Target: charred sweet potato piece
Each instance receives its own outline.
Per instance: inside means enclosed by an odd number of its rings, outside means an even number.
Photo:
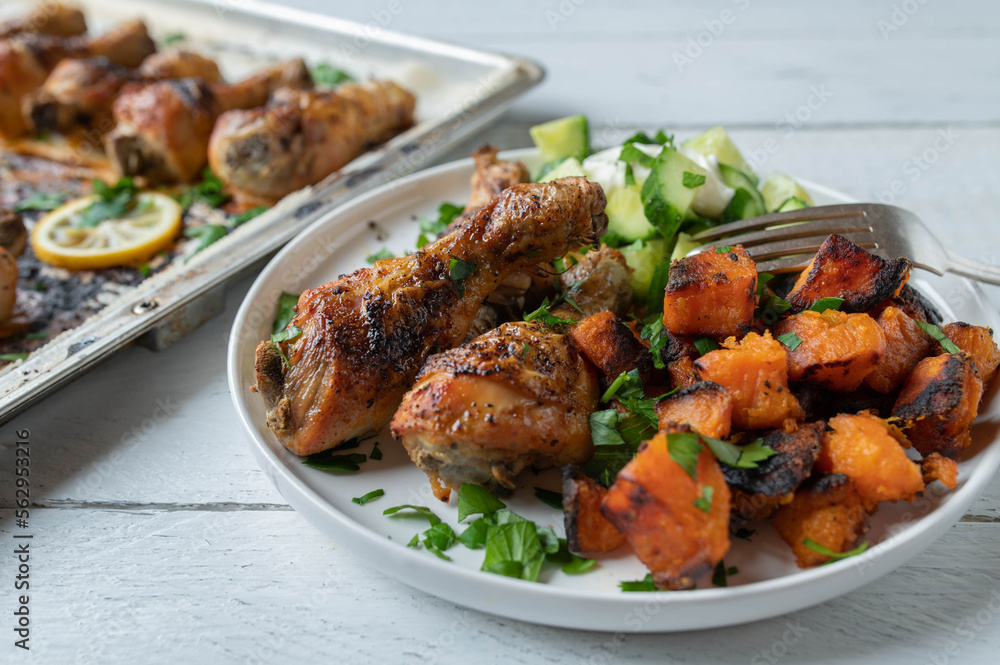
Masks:
[[[989,386],[1000,363],[1000,350],[993,337],[993,330],[987,327],[972,325],[961,321],[947,324],[943,329],[944,334],[957,346],[970,355],[978,371],[983,382],[984,390]]]
[[[720,462],[723,474],[732,492],[732,509],[734,514],[745,519],[767,519],[781,503],[791,499],[792,494],[811,473],[817,456],[821,448],[822,437],[825,427],[823,421],[801,425],[796,431],[789,433],[781,429],[769,431],[762,437],[764,445],[770,447],[777,454],[757,463],[757,469],[736,468]]]
[[[893,410],[893,416],[901,419],[908,438],[915,448],[924,456],[937,452],[947,457],[954,457],[971,443],[970,427],[977,415],[979,402],[983,391],[983,384],[971,359],[963,354],[944,354],[921,360],[903,385]]]
[[[865,377],[874,370],[878,361],[885,352],[886,343],[885,336],[878,324],[865,313],[850,314],[836,310],[828,310],[822,313],[814,311],[805,311],[778,322],[772,329],[777,340],[786,335],[794,334],[798,339],[787,340],[793,347],[788,350],[789,379],[793,381],[811,381],[831,390],[846,392],[856,389]]]
[[[738,244],[728,252],[718,253],[713,247],[696,255],[677,260],[671,265],[664,300],[663,324],[670,333],[679,335],[738,336],[749,330],[752,324],[756,302],[757,273],[755,264],[743,247]]]
[[[910,502],[925,488],[919,466],[908,458],[902,445],[884,421],[868,414],[842,414],[830,419],[827,424],[833,429],[824,435],[822,450],[816,463],[816,470],[825,473],[838,473],[850,477],[865,507],[870,510],[874,510],[879,502],[903,500]]]
[[[823,418],[828,419],[843,413],[856,414],[866,411],[874,415],[886,418],[891,416],[895,400],[895,394],[884,394],[877,392],[865,385],[863,385],[856,390],[846,393],[830,393],[830,397],[821,410]]]
[[[957,463],[952,459],[946,458],[935,452],[927,456],[922,462],[923,479],[925,484],[929,484],[935,480],[940,481],[943,485],[949,489],[954,489],[957,485],[957,473],[958,475]]]
[[[728,438],[731,429],[732,409],[732,399],[725,387],[709,382],[698,382],[656,403],[655,407],[661,428],[667,428],[669,423],[688,426],[694,431],[713,438]]]
[[[911,318],[915,320],[937,325],[942,322],[942,317],[935,307],[917,291],[908,284],[904,284],[899,293],[873,308],[869,313],[873,317],[877,318],[886,307],[893,306],[901,310]]]
[[[867,530],[868,513],[850,478],[841,474],[828,474],[810,478],[797,490],[792,501],[781,507],[772,519],[772,523],[783,540],[792,547],[799,567],[806,568],[827,562],[829,557],[819,553],[804,544],[809,539],[835,552],[844,552],[856,547]]]
[[[625,536],[601,514],[600,507],[607,490],[595,481],[583,474],[578,466],[570,465],[563,468],[563,505],[565,528],[569,548],[572,552],[583,553],[606,553],[618,548],[626,542]]]
[[[683,357],[667,365],[667,367],[671,381],[671,388],[686,388],[696,384],[699,380],[695,368],[694,362],[689,357]]]
[[[894,306],[887,306],[878,317],[877,322],[886,339],[885,351],[878,361],[874,370],[864,378],[864,383],[879,393],[887,394],[898,390],[917,363],[930,353],[934,340],[922,330],[913,319],[900,309]]]
[[[806,310],[822,297],[837,297],[845,299],[840,310],[850,313],[865,312],[898,293],[907,280],[911,265],[908,259],[902,258],[887,261],[869,252],[839,235],[831,234],[824,242],[813,259],[800,276],[786,299],[796,312]]]
[[[648,350],[626,325],[611,311],[604,311],[583,319],[569,330],[569,334],[585,357],[593,363],[605,378],[612,381],[624,372],[637,368],[644,383],[648,383],[653,368],[651,355]]]
[[[640,560],[651,570],[657,587],[663,589],[685,589],[693,587],[697,578],[711,570],[723,557],[729,548],[730,493],[714,455],[704,445],[697,457],[695,480],[670,456],[668,445],[683,446],[682,441],[662,430],[657,435],[645,443],[636,456],[620,472],[603,500],[601,513],[624,534]],[[684,444],[697,434],[682,433]]]
[[[788,364],[784,345],[772,338],[766,330],[763,335],[749,333],[742,339],[729,338],[722,343],[722,348],[708,353],[694,362],[699,379],[716,383],[728,389],[733,399],[733,426],[738,429],[762,429],[780,427],[787,418],[798,419],[803,415],[802,409],[788,387]]]

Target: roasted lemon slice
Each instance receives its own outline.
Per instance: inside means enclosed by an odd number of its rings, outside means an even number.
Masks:
[[[137,195],[134,208],[122,216],[104,220],[92,226],[80,224],[84,211],[97,200],[96,196],[83,197],[69,202],[52,211],[37,222],[31,233],[31,239],[34,250],[39,259],[53,266],[74,270],[107,268],[138,263],[146,260],[172,245],[181,228],[182,209],[173,198],[158,192],[145,192]]]

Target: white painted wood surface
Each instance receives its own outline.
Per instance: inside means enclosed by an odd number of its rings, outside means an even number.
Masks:
[[[12,647],[13,567],[9,554],[0,555],[0,662],[79,663],[487,662],[878,663],[995,663],[1000,646],[1000,481],[995,482],[945,538],[904,568],[845,597],[795,615],[735,628],[678,635],[595,634],[536,627],[457,608],[378,574],[322,536],[291,511],[258,470],[238,432],[224,377],[226,334],[249,280],[232,286],[225,313],[162,354],[133,347],[4,427],[0,466],[3,552],[10,541],[13,430],[31,429],[33,486],[32,651],[27,655]],[[969,256],[1000,264],[1000,157],[999,88],[1000,10],[994,2],[849,1],[826,3],[739,1],[719,3],[573,0],[476,4],[440,1],[401,2],[389,28],[527,55],[545,64],[549,78],[489,130],[446,156],[456,159],[484,140],[509,148],[528,145],[527,125],[574,111],[590,115],[596,140],[609,143],[636,128],[676,127],[682,136],[724,122],[747,153],[776,137],[781,147],[760,169],[787,171],[863,198],[874,198],[898,180],[904,190],[895,200],[921,214],[951,246]],[[375,24],[394,3],[295,0],[294,5]],[[736,17],[682,72],[672,61],[725,10]],[[776,125],[807,101],[811,88],[825,85],[831,96],[791,134]],[[955,137],[927,169],[913,172],[911,158],[933,148],[940,130]],[[920,8],[884,37],[877,21],[893,21],[894,7]],[[993,303],[1000,304],[1000,289],[987,289]]]

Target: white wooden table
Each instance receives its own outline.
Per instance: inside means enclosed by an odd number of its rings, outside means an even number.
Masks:
[[[224,378],[226,335],[249,280],[232,285],[225,313],[162,354],[134,347],[3,427],[3,544],[0,559],[0,662],[75,663],[469,662],[888,663],[995,663],[1000,646],[1000,482],[996,482],[948,534],[907,566],[849,595],[798,614],[733,628],[676,635],[607,635],[544,628],[463,610],[376,573],[305,523],[264,480],[238,430]],[[549,78],[490,129],[446,157],[457,159],[485,140],[507,148],[528,146],[527,126],[576,111],[589,114],[596,142],[609,143],[637,129],[667,128],[683,136],[722,122],[763,172],[780,169],[870,200],[896,188],[895,201],[916,211],[956,249],[971,257],[1000,263],[997,212],[1000,208],[1000,7],[991,1],[844,0],[834,3],[746,0],[716,3],[639,1],[525,0],[491,3],[294,0],[295,5],[365,22],[376,30],[388,14],[391,28],[534,57],[546,67]],[[15,430],[30,430],[33,484],[30,653],[13,648],[12,474]],[[987,289],[993,302],[1000,303],[1000,289]]]

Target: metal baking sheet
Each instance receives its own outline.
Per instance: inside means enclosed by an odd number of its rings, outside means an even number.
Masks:
[[[121,20],[143,17],[158,44],[168,35],[183,33],[186,46],[216,58],[228,80],[236,80],[272,61],[301,56],[311,65],[324,62],[352,73],[357,78],[392,78],[417,96],[416,126],[363,156],[320,183],[289,195],[276,205],[186,262],[180,261],[136,285],[125,287],[97,313],[0,372],[0,423],[92,367],[119,349],[137,340],[160,350],[222,309],[225,284],[253,267],[317,219],[353,197],[413,171],[502,113],[515,99],[542,79],[544,70],[530,61],[391,32],[391,12],[363,24],[248,0],[81,0],[75,3],[86,12],[91,33],[99,33]],[[15,0],[0,7],[0,19],[24,12],[35,3]],[[316,260],[322,260],[333,248],[316,247]]]

